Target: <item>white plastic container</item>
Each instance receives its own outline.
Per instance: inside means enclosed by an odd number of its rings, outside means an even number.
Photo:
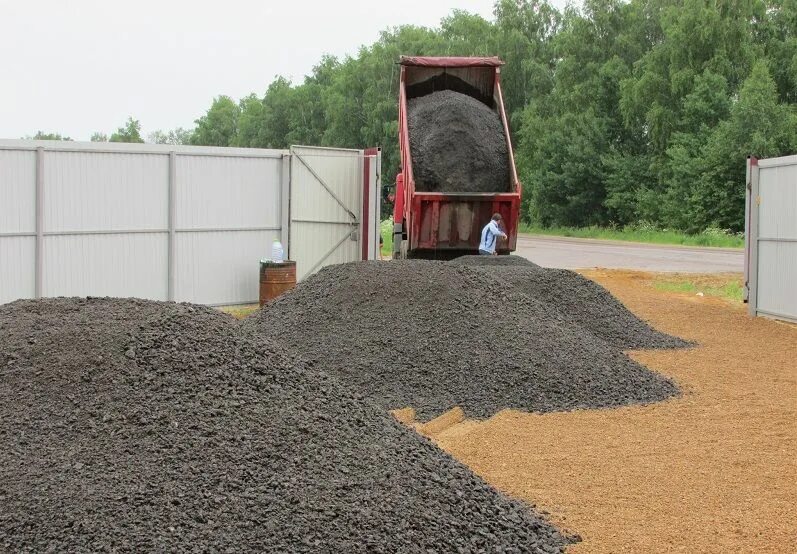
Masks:
[[[282,245],[279,240],[275,239],[272,245],[272,250],[271,261],[277,263],[282,263],[284,260],[284,250]]]

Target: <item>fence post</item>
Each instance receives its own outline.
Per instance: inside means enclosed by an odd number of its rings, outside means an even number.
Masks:
[[[757,316],[758,277],[759,221],[760,187],[759,179],[760,173],[757,158],[751,158],[750,179],[751,183],[750,224],[750,230],[746,237],[749,242],[750,256],[748,275],[748,311],[750,315]]]
[[[168,245],[167,252],[168,258],[167,263],[168,273],[167,277],[168,281],[167,286],[167,298],[170,302],[175,300],[175,276],[176,260],[175,252],[176,240],[175,223],[176,169],[176,153],[173,149],[169,154],[168,196],[168,204],[167,208],[168,218]]]
[[[745,213],[744,217],[745,231],[744,269],[743,274],[743,302],[748,304],[749,300],[750,283],[749,280],[750,258],[750,231],[751,203],[752,199],[751,188],[751,177],[752,157],[748,156],[746,162],[745,191]]]
[[[291,154],[286,154],[282,156],[281,177],[281,209],[280,207],[281,223],[280,240],[286,253],[286,258],[290,259],[291,255],[290,248],[290,167]]]
[[[36,147],[35,195],[35,230],[36,234],[35,243],[35,257],[34,294],[37,299],[42,297],[43,273],[43,213],[44,155],[44,147]]]

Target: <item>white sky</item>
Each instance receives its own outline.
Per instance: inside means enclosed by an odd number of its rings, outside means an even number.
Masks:
[[[309,1],[227,0],[221,1],[169,0],[0,0],[0,138],[19,138],[39,131],[58,132],[77,140],[87,140],[95,130],[110,134],[130,116],[140,120],[144,137],[155,129],[192,128],[195,120],[206,111],[215,95],[226,94],[236,99],[253,92],[262,94],[276,75],[283,75],[299,83],[326,52],[335,55],[356,54],[358,47],[372,43],[386,27],[407,24],[435,27],[454,7],[492,19],[493,0],[345,0]]]

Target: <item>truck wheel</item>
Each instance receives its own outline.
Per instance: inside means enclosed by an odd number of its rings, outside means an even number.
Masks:
[[[393,259],[400,259],[401,255],[401,251],[402,237],[401,233],[393,233],[392,255]]]
[[[408,259],[408,249],[409,241],[407,240],[402,240],[400,243],[400,251],[401,249],[400,255],[400,259]]]
[[[392,255],[393,259],[403,259],[407,256],[402,256],[403,228],[403,224],[394,224],[393,228],[393,232]]]

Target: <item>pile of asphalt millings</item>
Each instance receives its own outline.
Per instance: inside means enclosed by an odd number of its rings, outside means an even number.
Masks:
[[[537,268],[542,268],[528,259],[515,255],[462,255],[448,262],[455,265],[469,266],[474,267],[517,266]]]
[[[653,329],[649,324],[635,315],[599,284],[569,270],[544,268],[516,256],[464,256],[448,262],[452,264],[479,268],[487,274],[516,290],[556,308],[563,318],[620,349],[682,348],[694,345],[680,338],[671,336]]]
[[[468,95],[448,90],[444,90],[411,99],[408,104],[408,127],[415,185],[418,191],[475,193],[490,192],[506,192],[509,187],[509,160],[505,132],[499,115],[487,105]]]
[[[478,268],[435,262],[417,261],[367,262],[327,267],[266,307],[244,324],[255,332],[279,341],[303,358],[311,360],[387,409],[414,408],[419,419],[425,422],[459,405],[468,417],[486,418],[505,408],[536,412],[608,407],[660,401],[678,393],[673,382],[629,359],[620,350],[565,318],[557,307],[527,295]]]
[[[276,344],[247,333],[230,317],[208,308],[192,305],[116,299],[53,299],[0,305],[0,551],[73,552],[108,551],[410,552],[420,551],[561,552],[568,540],[524,505],[503,496],[423,438],[397,423],[388,413],[326,374],[283,352]]]

